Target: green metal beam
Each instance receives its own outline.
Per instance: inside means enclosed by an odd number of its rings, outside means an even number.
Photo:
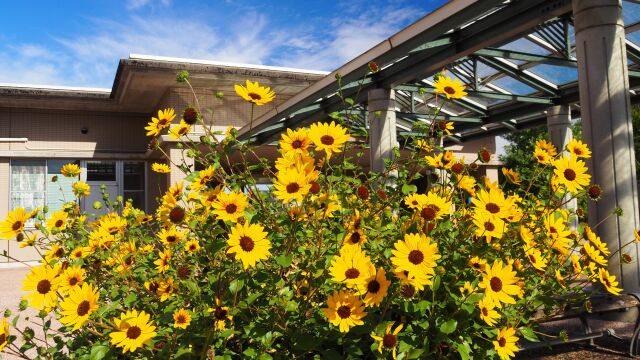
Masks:
[[[414,120],[418,120],[425,121],[428,119],[443,120],[456,122],[461,123],[467,123],[482,124],[483,122],[482,118],[475,117],[459,116],[455,116],[441,113],[437,115],[425,113],[412,113],[396,112],[396,116],[410,121]]]
[[[507,50],[492,48],[485,48],[477,51],[475,54],[480,56],[489,57],[497,57],[512,60],[518,60],[522,61],[544,63],[544,64],[568,67],[577,67],[577,61],[556,57],[539,55],[522,52]]]
[[[557,86],[546,83],[520,69],[514,64],[505,60],[495,58],[480,56],[479,59],[487,65],[492,67],[522,82],[527,85],[544,92],[556,96],[557,94]]]
[[[510,101],[526,102],[533,103],[550,104],[550,105],[554,103],[552,99],[553,98],[545,97],[525,96],[492,92],[483,91],[465,90],[468,95],[487,98]],[[435,93],[435,88],[427,86],[411,85],[400,85],[394,88],[397,90],[414,91],[420,91],[420,89],[429,93]]]

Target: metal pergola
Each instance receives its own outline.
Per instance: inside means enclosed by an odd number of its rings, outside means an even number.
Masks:
[[[254,121],[252,130],[248,125],[239,130],[239,138],[261,144],[272,143],[283,130],[308,125],[311,121],[326,120],[330,113],[345,111],[345,104],[337,94],[338,84],[335,74],[341,75],[342,95],[354,100],[348,127],[367,128],[366,113],[367,91],[374,88],[390,88],[395,90],[398,137],[413,136],[415,122],[427,122],[436,106],[432,76],[445,68],[446,75],[459,80],[467,86],[468,97],[448,103],[440,112],[438,118],[455,122],[455,133],[446,139],[447,143],[459,143],[469,140],[546,124],[545,110],[554,105],[571,104],[576,117],[579,111],[578,77],[571,0],[465,0],[450,2],[338,69],[273,110]],[[636,90],[640,89],[640,7],[639,1],[624,0],[623,7],[631,99],[636,100]],[[370,60],[379,65],[381,71],[373,73],[367,70]]]

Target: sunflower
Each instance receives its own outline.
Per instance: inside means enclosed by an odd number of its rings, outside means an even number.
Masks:
[[[270,89],[270,87],[266,87],[260,86],[258,82],[252,82],[246,79],[246,87],[238,84],[237,83],[234,87],[236,94],[243,98],[245,100],[259,106],[264,105],[272,101],[276,96],[275,92]]]
[[[329,159],[333,153],[337,153],[342,152],[342,147],[349,138],[350,137],[346,130],[346,129],[332,121],[330,124],[324,123],[315,123],[310,126],[309,132],[309,136],[315,145],[316,147],[316,151],[320,151],[324,150],[326,154],[326,158]]]
[[[80,329],[94,311],[98,309],[98,305],[99,293],[98,289],[85,282],[82,286],[78,286],[71,290],[66,298],[60,303],[61,315],[60,322],[67,326],[73,326],[73,330],[77,330]]]
[[[337,282],[343,282],[350,288],[355,288],[363,281],[376,272],[374,267],[369,257],[358,247],[343,247],[340,251],[339,255],[333,258],[329,270],[333,280]]]
[[[358,286],[359,293],[365,296],[363,300],[366,306],[378,306],[387,294],[390,282],[386,277],[384,268],[380,268],[375,272],[371,272]]]
[[[589,226],[585,226],[585,234],[587,239],[592,243],[594,247],[603,253],[604,255],[609,256],[611,253],[606,243],[602,242],[601,238],[594,233]]]
[[[117,347],[123,347],[123,354],[129,351],[133,352],[138,348],[143,346],[147,342],[153,338],[156,334],[155,330],[156,328],[150,318],[149,314],[143,311],[130,310],[125,313],[121,314],[120,318],[115,318],[114,320],[116,331],[110,333],[111,343]]]
[[[216,304],[214,308],[209,308],[207,311],[214,314],[213,315],[215,322],[214,326],[217,331],[223,331],[226,327],[226,321],[233,321],[233,316],[229,312],[229,308],[226,306],[222,306],[222,303],[220,299],[216,297]]]
[[[80,266],[69,266],[59,277],[60,281],[59,285],[59,289],[62,293],[66,293],[84,284],[85,274],[85,270]]]
[[[445,167],[443,160],[443,155],[444,154],[441,153],[433,155],[428,155],[424,157],[425,160],[430,167],[432,167],[436,169],[440,169]]]
[[[274,184],[275,189],[274,194],[279,200],[286,204],[293,200],[300,202],[302,202],[304,198],[309,192],[311,185],[308,183],[306,175],[296,170],[288,170],[283,172],[278,172],[276,180]]]
[[[212,166],[208,166],[207,168],[199,171],[197,176],[191,183],[189,188],[193,191],[200,191],[205,188],[209,186],[214,180],[215,168]]]
[[[114,236],[123,234],[127,226],[127,220],[114,213],[109,213],[100,218],[99,228],[103,229],[109,234]]]
[[[542,149],[538,148],[537,147],[534,151],[533,157],[535,158],[538,163],[543,164],[551,164],[553,157],[546,151]]]
[[[75,178],[79,176],[81,171],[80,166],[74,163],[69,163],[64,165],[63,165],[60,171],[63,176],[71,178]]]
[[[590,158],[591,156],[591,152],[587,145],[585,144],[581,141],[576,139],[572,139],[566,146],[567,151],[568,151],[574,156],[577,158]]]
[[[282,153],[287,153],[306,154],[310,145],[312,144],[312,140],[309,136],[307,128],[301,128],[296,130],[287,129],[287,133],[281,135],[281,139],[279,142],[280,149]]]
[[[521,290],[517,284],[520,279],[516,276],[516,272],[512,270],[512,265],[510,264],[503,266],[502,261],[496,260],[490,268],[487,268],[479,285],[479,287],[485,290],[485,299],[491,302],[500,308],[502,303],[511,304],[515,304],[515,300],[512,296],[519,294]]]
[[[244,269],[255,266],[258,261],[266,259],[271,255],[270,251],[271,243],[267,238],[267,234],[264,230],[263,226],[259,224],[249,224],[248,221],[243,224],[238,224],[232,229],[227,242],[229,248],[227,251],[228,254],[235,254],[235,258],[242,261]]]
[[[59,210],[54,212],[50,218],[46,222],[47,230],[60,232],[66,229],[67,225],[68,214],[64,210]]]
[[[527,247],[525,251],[525,255],[531,264],[534,268],[540,271],[544,271],[547,265],[547,259],[543,255],[540,250],[534,247]]]
[[[557,268],[555,271],[555,276],[556,280],[558,283],[562,288],[566,288],[566,282],[563,275],[561,273]]]
[[[6,319],[7,318],[3,318],[1,323],[0,324],[0,352],[2,351],[4,347],[8,344],[8,340],[10,335],[9,328],[9,324]]]
[[[545,232],[548,237],[549,246],[563,255],[567,255],[574,241],[570,238],[571,232],[569,228],[568,229],[563,218],[552,214],[545,217],[543,221],[545,226]]]
[[[30,214],[26,212],[25,208],[15,208],[14,210],[9,212],[5,218],[0,224],[0,237],[8,240],[17,236],[23,233],[25,224],[30,218]]]
[[[471,284],[469,281],[465,281],[462,287],[459,287],[460,292],[462,296],[467,296],[475,292],[475,288]]]
[[[240,192],[235,192],[225,193],[223,192],[218,195],[216,200],[212,205],[214,209],[213,212],[217,216],[219,220],[237,222],[239,218],[243,217],[245,208],[248,206],[248,201],[245,195]]]
[[[79,181],[72,184],[72,190],[76,197],[80,198],[85,197],[90,195],[91,191],[90,186],[86,183],[82,181]]]
[[[197,239],[190,239],[192,240],[188,240],[185,244],[185,251],[186,251],[190,253],[194,253],[200,250],[200,248],[201,248]]]
[[[535,149],[537,150],[538,149],[544,151],[552,158],[556,156],[557,154],[557,150],[555,146],[550,142],[546,140],[542,139],[538,139],[535,144]]]
[[[156,291],[157,295],[160,296],[160,302],[163,302],[172,297],[175,296],[174,290],[175,290],[174,282],[173,278],[167,278],[159,282],[159,286],[157,290]]]
[[[152,171],[156,172],[157,173],[170,173],[171,171],[169,165],[162,163],[155,163],[155,161],[152,165]]]
[[[604,268],[600,268],[598,271],[598,277],[602,285],[604,285],[607,291],[615,295],[619,295],[623,289],[617,287],[619,283],[616,279],[616,276],[612,275]]]
[[[176,125],[170,128],[169,132],[169,136],[173,139],[177,140],[182,137],[187,135],[191,130],[191,125],[187,124],[184,120],[180,120],[179,124]]]
[[[515,356],[515,352],[520,351],[516,343],[520,339],[515,336],[516,330],[511,327],[508,328],[504,328],[499,330],[495,341],[493,341],[494,347],[498,355],[501,360],[509,360],[510,358]]]
[[[475,233],[475,235],[480,237],[483,236],[486,238],[487,243],[491,242],[494,238],[500,240],[503,236],[504,232],[506,229],[505,222],[499,218],[482,211],[483,212],[478,212],[474,215],[473,220],[474,223],[477,227]]]
[[[343,246],[360,246],[366,242],[367,238],[365,234],[363,229],[359,228],[357,229],[349,229],[343,240]]]
[[[471,195],[471,196],[475,196],[476,192],[476,179],[471,176],[467,175],[457,176],[457,182],[456,186],[461,189],[465,191]]]
[[[45,254],[44,260],[48,263],[59,259],[65,255],[65,249],[57,243],[53,243],[49,249]]]
[[[422,139],[419,139],[415,142],[414,146],[419,149],[426,152],[430,152],[433,151],[434,147],[433,144]]]
[[[452,131],[454,130],[454,124],[453,122],[439,121],[435,123],[437,130],[438,130],[444,133],[444,135],[452,135]]]
[[[165,128],[169,127],[171,123],[176,116],[175,110],[171,108],[166,108],[168,109],[158,111],[158,117],[152,117],[152,119],[145,128],[147,131],[147,136],[156,136],[160,134]]]
[[[33,267],[22,282],[23,286],[20,290],[31,292],[24,297],[34,309],[49,311],[54,308],[58,300],[57,290],[61,279],[57,276],[59,272],[58,267],[52,267],[48,265],[40,265],[42,266]]]
[[[373,339],[378,342],[378,350],[380,354],[383,354],[383,350],[392,351],[392,355],[394,360],[396,360],[398,339],[397,338],[398,333],[403,329],[403,324],[399,324],[392,332],[393,323],[388,325],[383,336],[371,335]]]
[[[511,169],[503,167],[501,170],[506,179],[507,179],[512,183],[516,185],[518,185],[521,183],[521,179],[519,174],[515,171]]]
[[[411,209],[416,210],[420,210],[423,206],[426,200],[426,196],[427,195],[423,194],[412,193],[412,194],[407,195],[404,199],[405,204]]]
[[[395,249],[392,252],[393,256],[391,260],[396,272],[401,271],[408,271],[408,277],[414,276],[427,278],[430,283],[430,278],[434,273],[434,269],[436,265],[436,261],[442,257],[438,253],[437,244],[431,242],[430,238],[422,234],[405,234],[404,240],[398,240],[394,245]]]
[[[587,242],[583,244],[583,253],[588,257],[590,261],[592,261],[601,266],[606,267],[608,262],[602,255],[599,250],[598,250],[593,246],[589,243]]]
[[[170,261],[172,256],[172,252],[170,249],[166,249],[160,253],[158,259],[154,261],[155,266],[156,264],[156,269],[159,273],[163,273],[169,269],[170,267]]]
[[[191,321],[191,315],[186,310],[182,308],[174,312],[173,316],[174,322],[173,327],[175,328],[179,328],[186,329],[189,325]]]
[[[478,257],[479,256],[474,256],[469,260],[468,265],[475,270],[480,271],[485,271],[487,265],[487,261]]]
[[[480,317],[487,325],[492,326],[496,325],[496,320],[500,318],[500,314],[495,310],[495,306],[489,301],[485,299],[482,299],[478,302],[478,306],[480,310]]]
[[[452,210],[452,202],[440,196],[433,191],[429,191],[423,201],[420,205],[420,213],[421,217],[427,221],[432,221],[441,219],[443,216],[451,214]]]
[[[587,169],[584,162],[575,158],[569,158],[563,157],[554,161],[553,164],[555,168],[554,172],[558,179],[559,183],[566,186],[567,190],[573,193],[577,192],[590,183],[591,176],[586,173]]]
[[[37,233],[33,233],[28,235],[27,235],[23,241],[19,242],[19,246],[20,248],[24,248],[30,246],[34,246],[36,240],[38,236],[38,234]]]
[[[321,309],[331,324],[339,327],[340,332],[348,332],[350,328],[357,325],[361,325],[364,323],[361,319],[366,316],[366,312],[364,310],[364,306],[360,299],[355,295],[346,291],[339,291],[329,296],[327,300],[328,307]]]
[[[456,79],[452,80],[450,77],[441,75],[437,79],[434,83],[435,93],[443,94],[449,99],[457,99],[462,98],[468,94],[465,91],[465,87],[460,80]]]
[[[78,260],[83,258],[91,254],[92,252],[90,248],[88,247],[77,247],[70,252],[69,257],[74,260]]]
[[[506,199],[502,190],[498,188],[490,188],[489,191],[485,190],[480,190],[472,200],[472,202],[475,206],[475,213],[483,213],[503,219],[507,218],[511,213],[511,205]]]
[[[157,235],[165,246],[173,246],[179,243],[186,237],[188,231],[181,231],[177,230],[175,225],[173,225],[168,229],[161,229]]]

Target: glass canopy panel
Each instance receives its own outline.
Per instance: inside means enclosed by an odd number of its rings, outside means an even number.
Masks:
[[[548,55],[549,51],[528,40],[525,38],[520,38],[516,40],[499,47],[501,48],[499,49],[515,51],[533,54],[540,55]]]
[[[531,72],[545,79],[546,80],[558,85],[566,84],[567,83],[577,81],[578,77],[577,68],[565,67],[558,66],[545,64],[540,64],[527,69]]]
[[[533,88],[509,76],[506,75],[498,79],[492,80],[491,83],[496,85],[508,91],[513,94],[523,95],[524,94],[529,94],[537,91]]]
[[[623,19],[625,26],[628,26],[635,23],[640,22],[640,4],[634,2],[628,1],[622,1],[623,13]]]
[[[640,31],[635,31],[637,32],[634,32],[626,34],[626,38],[638,46],[640,46]]]
[[[469,95],[465,97],[465,98],[469,99],[476,103],[480,104],[486,107],[488,107],[502,103],[506,101],[506,100],[484,97]]]

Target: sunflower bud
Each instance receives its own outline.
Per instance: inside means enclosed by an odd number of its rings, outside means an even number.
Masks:
[[[602,189],[599,185],[595,184],[593,184],[588,188],[587,193],[590,199],[594,201],[595,201],[599,200],[602,196]]]
[[[198,112],[195,108],[191,107],[188,107],[184,110],[183,115],[183,119],[186,123],[190,125],[194,125],[198,120],[200,116]]]
[[[176,75],[176,81],[179,82],[184,82],[188,80],[189,78],[189,72],[185,70],[181,71]]]
[[[478,153],[478,158],[481,162],[485,163],[488,163],[491,159],[491,153],[487,149],[483,147]]]

